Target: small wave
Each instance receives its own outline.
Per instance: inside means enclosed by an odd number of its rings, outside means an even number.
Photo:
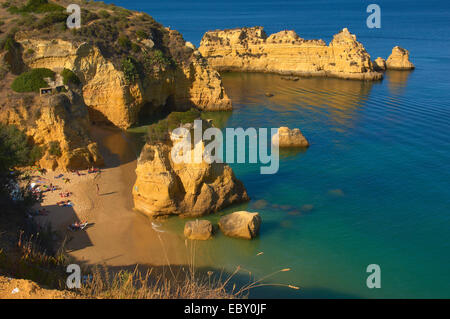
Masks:
[[[159,224],[155,224],[157,223],[152,222],[152,227],[154,231],[155,229],[155,231],[164,233],[165,231],[160,229],[161,225]]]

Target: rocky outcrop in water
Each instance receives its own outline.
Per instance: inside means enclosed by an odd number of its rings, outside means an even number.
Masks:
[[[386,65],[387,69],[400,70],[411,70],[415,68],[414,64],[413,63],[409,61],[409,51],[405,49],[398,46],[395,46],[392,50],[392,51],[391,55],[387,58]]]
[[[254,238],[258,235],[261,222],[261,218],[259,214],[260,213],[243,211],[238,211],[233,213],[226,215],[220,218],[219,223],[219,228],[226,236],[246,239],[250,239]]]
[[[275,135],[272,140],[274,144],[278,144],[279,147],[308,147],[309,143],[298,128],[290,129],[287,127],[280,127]]]
[[[133,189],[134,204],[136,209],[151,217],[157,217],[171,215],[178,215],[184,217],[191,217],[204,215],[216,212],[232,204],[249,200],[245,187],[235,176],[231,168],[225,163],[208,163],[203,160],[198,163],[194,161],[186,163],[180,163],[174,162],[171,153],[173,147],[171,142],[163,143],[146,144],[143,148],[137,163],[136,173],[137,179]],[[194,148],[190,152],[193,156]]]
[[[293,31],[283,31],[267,36],[262,27],[254,27],[250,28],[241,28],[226,30],[209,31],[204,34],[199,50],[213,68],[220,71],[231,71],[264,72],[293,75],[312,76],[327,76],[348,79],[371,80],[377,80],[382,78],[382,73],[376,72],[369,55],[362,44],[356,40],[356,36],[352,34],[345,28],[335,36],[328,46],[323,40],[306,40],[300,37]]]
[[[184,234],[186,238],[193,240],[206,240],[212,238],[213,232],[213,227],[210,221],[206,220],[196,220],[194,221],[190,221],[186,222],[184,230]]]

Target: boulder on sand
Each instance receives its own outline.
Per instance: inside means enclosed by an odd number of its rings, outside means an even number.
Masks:
[[[186,238],[193,240],[206,240],[212,238],[213,231],[213,227],[210,221],[206,220],[196,220],[194,221],[190,221],[186,222],[184,229],[184,234]]]
[[[251,239],[257,236],[258,234],[261,223],[261,218],[258,212],[237,211],[233,213],[226,215],[220,218],[219,223],[219,227],[226,236],[247,239]]]

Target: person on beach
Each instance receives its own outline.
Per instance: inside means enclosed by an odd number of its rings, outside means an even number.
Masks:
[[[97,182],[96,187],[97,191],[97,195],[99,195],[99,186]]]

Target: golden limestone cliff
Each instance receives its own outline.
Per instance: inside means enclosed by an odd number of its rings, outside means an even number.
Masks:
[[[231,102],[224,90],[220,75],[208,65],[207,61],[195,50],[190,47],[186,46],[191,52],[191,58],[186,64],[182,64],[178,67],[159,70],[151,76],[146,76],[130,83],[123,72],[114,63],[103,56],[99,48],[93,45],[85,43],[76,43],[59,39],[48,40],[28,38],[23,36],[17,39],[26,52],[34,52],[28,56],[24,56],[24,63],[31,68],[47,68],[58,72],[64,68],[72,70],[82,82],[82,94],[85,102],[89,109],[92,122],[108,122],[120,128],[125,129],[137,122],[139,114],[143,108],[151,108],[155,109],[169,105],[172,109],[183,110],[194,107],[204,110],[231,110]],[[170,35],[173,31],[168,31]]]
[[[382,78],[382,73],[376,71],[369,55],[362,44],[356,40],[356,36],[352,34],[345,28],[335,36],[328,46],[323,40],[306,40],[300,37],[293,31],[283,31],[267,36],[262,27],[252,27],[227,30],[210,31],[204,34],[199,50],[213,68],[220,71],[234,71],[263,72],[307,76],[327,76],[347,79],[370,80],[377,80]]]
[[[231,168],[226,163],[209,163],[203,160],[197,162],[193,160],[184,162],[174,161],[172,154],[173,147],[172,143],[157,143],[151,144],[147,143],[143,148],[138,161],[136,171],[137,179],[133,189],[134,208],[151,217],[157,217],[171,215],[178,215],[184,217],[194,217],[212,213],[232,204],[249,200],[245,187],[235,176]],[[194,159],[194,146],[188,153]],[[196,146],[204,150],[203,142]]]
[[[40,97],[29,94],[21,97],[12,96],[0,104],[0,123],[15,125],[31,138],[33,143],[40,147],[42,156],[39,162],[40,167],[51,169],[59,168],[68,169],[80,169],[92,166],[99,166],[103,164],[103,159],[95,142],[89,137],[89,119],[86,107],[81,98],[71,91],[54,95]]]

